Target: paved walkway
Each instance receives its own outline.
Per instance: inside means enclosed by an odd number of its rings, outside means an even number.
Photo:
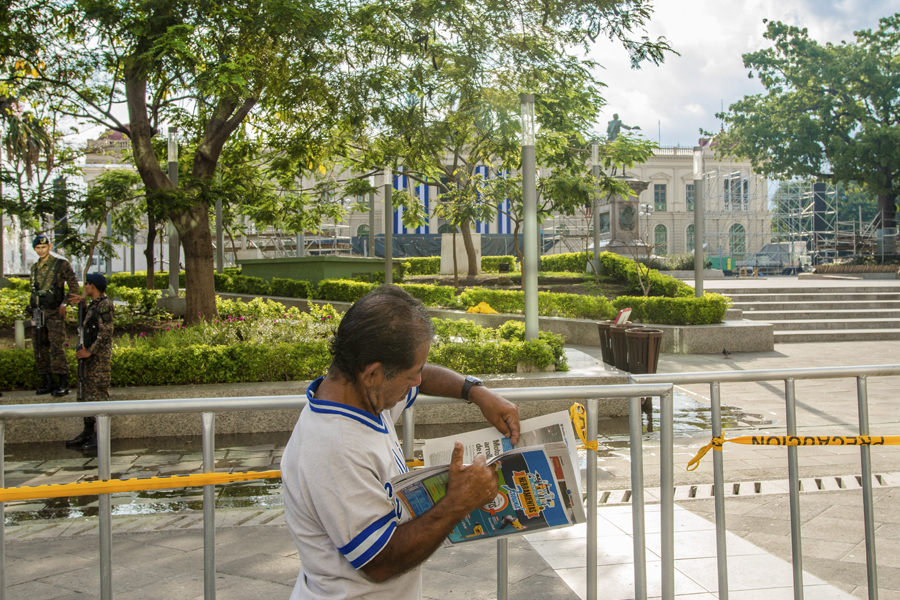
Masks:
[[[727,444],[725,450],[730,598],[739,600],[792,598],[786,455],[784,449]],[[840,447],[800,448],[801,510],[806,598],[867,598],[861,493],[855,475],[859,473],[859,450]],[[202,598],[202,546],[199,498],[158,492],[114,498],[113,575],[115,598]],[[98,598],[96,503],[87,499],[79,505],[69,505],[67,500],[7,506],[6,540],[7,599]],[[250,482],[222,488],[217,499],[217,599],[288,598],[300,564],[284,524],[277,485]],[[683,468],[698,449],[709,440],[706,385],[680,387],[679,432],[676,436],[676,595],[699,600],[716,598],[714,511],[711,495],[712,458],[709,454],[694,473]],[[600,458],[599,561],[600,598],[622,600],[633,597],[631,514],[623,493],[630,487],[630,466],[623,422],[611,420]],[[585,597],[585,526],[516,538],[510,541],[510,598],[572,599]],[[662,355],[659,372],[773,369],[897,363],[900,356],[900,341],[776,345],[775,352],[722,355]],[[872,448],[874,472],[881,476],[874,491],[880,599],[900,600],[900,450],[890,447]],[[424,587],[426,598],[495,598],[496,544],[485,542],[440,551],[425,564]],[[801,434],[855,434],[857,415],[855,380],[797,381],[798,421]],[[784,433],[783,383],[723,384],[723,402],[732,424],[725,437],[756,432]],[[7,485],[71,482],[96,467],[90,459],[50,447],[23,457],[19,448],[7,447]],[[199,467],[199,442],[167,439],[162,446],[129,447],[126,441],[115,442],[114,473],[174,473]],[[229,439],[221,435],[217,442],[218,466],[238,469],[265,468],[278,462],[285,439]],[[900,415],[894,401],[898,378],[868,378],[871,433],[888,435],[900,433]],[[649,597],[659,596],[658,506],[650,489],[647,509]],[[646,434],[644,462],[646,487],[658,486],[657,434]],[[572,348],[583,353],[572,367],[598,369],[594,348]],[[765,493],[745,495],[758,487]]]

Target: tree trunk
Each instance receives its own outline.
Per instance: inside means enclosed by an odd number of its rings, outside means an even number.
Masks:
[[[215,297],[214,263],[212,237],[209,222],[209,206],[205,203],[199,203],[183,213],[170,215],[180,235],[185,261],[186,301],[185,324],[189,325],[203,319],[211,319],[217,316]]]
[[[472,238],[472,234],[469,223],[467,222],[460,227],[467,256],[468,262],[468,278],[474,278],[478,273],[478,268],[476,252]]]

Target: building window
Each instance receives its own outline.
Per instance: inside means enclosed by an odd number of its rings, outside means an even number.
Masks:
[[[666,184],[654,184],[654,210],[659,211],[666,211]]]
[[[369,234],[369,227],[367,224],[363,224],[358,227],[357,232],[357,236],[361,237],[368,236]]]
[[[686,184],[685,188],[686,192],[686,202],[688,211],[694,211],[694,184]]]
[[[749,211],[749,180],[742,177],[740,173],[736,173],[726,177],[723,182],[724,202],[725,210],[746,212]]]
[[[746,239],[745,228],[740,224],[734,224],[729,229],[730,245],[732,257],[741,258],[746,254]]]
[[[667,255],[667,230],[665,226],[659,223],[654,230],[654,252],[658,255]]]
[[[694,224],[689,224],[686,230],[686,252],[691,253],[694,249],[695,237],[695,233]]]

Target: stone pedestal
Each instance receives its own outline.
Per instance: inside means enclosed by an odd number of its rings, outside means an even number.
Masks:
[[[618,195],[614,196],[607,205],[600,207],[601,213],[601,228],[608,220],[609,226],[609,240],[606,250],[632,258],[635,244],[641,245],[639,226],[640,194],[648,188],[649,182],[639,180],[632,177],[621,177],[637,195],[625,197]]]

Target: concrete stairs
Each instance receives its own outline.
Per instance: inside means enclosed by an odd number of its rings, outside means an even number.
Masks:
[[[742,310],[744,319],[767,322],[774,325],[775,342],[863,341],[868,340],[900,340],[900,288],[880,287],[801,287],[743,288],[736,286],[730,289],[714,290],[733,299],[733,308]]]

